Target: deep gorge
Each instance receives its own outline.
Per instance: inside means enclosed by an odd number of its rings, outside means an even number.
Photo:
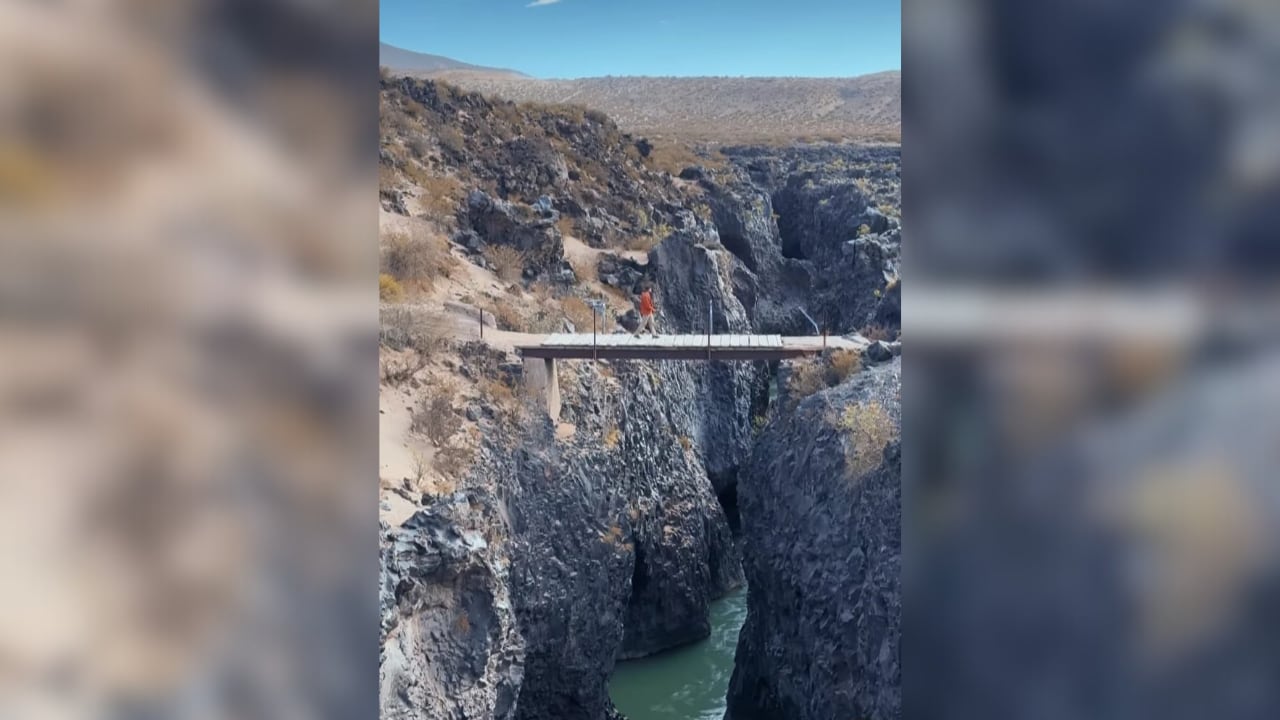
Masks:
[[[886,356],[840,378],[795,392],[794,363],[587,361],[559,363],[563,406],[556,423],[530,406],[486,425],[475,462],[453,493],[425,495],[410,521],[383,529],[383,717],[618,719],[609,688],[619,661],[638,674],[718,651],[720,665],[708,671],[734,719],[896,716],[896,524],[898,361]],[[812,334],[811,315],[835,335],[873,328],[892,337],[900,326],[897,273],[900,224],[886,213],[896,201],[897,148],[844,146],[724,149],[725,167],[688,166],[674,178],[627,166],[631,139],[596,121],[531,116],[518,139],[483,146],[515,109],[428,83],[383,81],[447,126],[465,116],[467,143],[439,156],[453,178],[466,166],[476,186],[458,204],[455,244],[469,249],[516,241],[530,252],[522,283],[562,282],[560,292],[575,293],[559,234],[566,221],[602,248],[631,231],[627,216],[642,217],[660,232],[644,263],[615,262],[600,281],[628,294],[642,281],[653,282],[663,332],[706,332],[709,309],[714,332]],[[608,201],[581,186],[577,152],[613,173]],[[810,652],[836,669],[803,688],[780,681],[806,669]],[[416,189],[384,188],[384,210],[409,212]],[[509,360],[472,342],[461,351],[501,366]],[[741,637],[711,620],[739,622],[744,599],[752,598]],[[520,201],[541,195],[551,199],[537,211]],[[843,638],[858,656],[844,655],[832,638]],[[808,377],[832,374],[824,359]],[[722,664],[732,634],[732,672]],[[540,146],[534,127],[555,140]]]

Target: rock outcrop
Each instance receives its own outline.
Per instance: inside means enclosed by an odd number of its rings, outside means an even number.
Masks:
[[[606,687],[615,659],[644,655],[704,638],[709,634],[708,604],[742,582],[740,563],[725,517],[707,478],[699,451],[683,432],[697,424],[687,405],[670,399],[694,393],[692,381],[672,365],[656,369],[643,363],[618,363],[612,377],[602,376],[584,363],[564,363],[561,369],[564,401],[561,418],[577,427],[573,438],[556,440],[545,418],[526,432],[515,453],[495,452],[486,463],[502,486],[511,525],[511,592],[527,650],[517,718],[601,718],[613,713]]]
[[[510,395],[458,408],[481,447],[458,494],[424,499],[418,516],[383,535],[383,716],[539,720],[597,720],[616,717],[606,687],[616,659],[646,655],[707,637],[709,603],[743,582],[743,565],[730,528],[742,498],[739,476],[750,475],[751,561],[754,628],[742,662],[739,710],[805,712],[825,701],[833,708],[877,712],[890,702],[886,678],[897,670],[877,663],[876,628],[890,628],[881,546],[889,519],[882,492],[897,478],[893,451],[859,480],[835,486],[821,479],[846,471],[841,449],[865,462],[865,447],[842,436],[818,402],[859,405],[897,380],[892,351],[883,365],[801,406],[800,416],[777,421],[760,446],[754,424],[768,412],[772,371],[763,363],[559,362],[563,426],[555,428],[541,409]],[[519,250],[523,277],[503,280],[513,297],[543,294],[556,328],[563,322],[561,301],[617,289],[629,294],[652,281],[661,332],[810,334],[819,320],[835,335],[878,324],[897,330],[900,292],[895,276],[901,229],[880,207],[897,205],[896,149],[837,146],[696,151],[698,166],[675,177],[661,169],[660,148],[624,134],[602,114],[568,106],[516,105],[430,81],[386,77],[382,82],[381,199],[386,211],[426,219],[472,263],[489,267],[499,244]],[[445,367],[462,377],[517,388],[521,364],[475,341],[451,350],[465,360]],[[593,268],[572,267],[565,256],[565,233],[601,250]],[[809,476],[792,480],[779,460],[806,447]],[[806,554],[771,543],[762,527],[775,522]],[[858,598],[853,620],[835,610],[837,593]],[[801,652],[815,652],[830,669],[809,673]],[[852,580],[835,577],[850,561],[846,549],[856,547]],[[641,263],[623,249],[652,248]],[[798,608],[813,612],[792,622],[784,616]],[[777,588],[808,592],[801,601]]]
[[[681,231],[669,237],[650,253],[648,267],[654,280],[660,327],[666,332],[705,333],[709,325],[712,333],[750,333],[753,327],[747,312],[735,293],[735,272],[743,271],[743,262],[719,243],[714,231]],[[749,456],[753,437],[752,419],[767,406],[769,374],[763,363],[719,362],[664,366],[661,372],[688,377],[691,390],[671,399],[696,419],[689,432],[703,452],[707,472],[720,493],[732,485],[738,466]]]
[[[895,332],[900,326],[900,306],[896,296],[901,229],[898,219],[884,211],[898,204],[897,150],[887,148],[850,148],[832,146],[812,148],[729,148],[724,151],[733,164],[715,175],[704,172],[688,173],[702,189],[710,211],[709,223],[716,241],[743,262],[734,272],[735,293],[744,306],[755,331],[785,334],[812,334],[818,325],[838,335],[876,324]]]
[[[463,217],[466,223],[485,245],[510,245],[523,253],[526,268],[540,274],[560,267],[563,262],[563,244],[561,236],[555,226],[555,213],[541,215],[530,206],[516,204],[492,197],[478,189],[469,194]]]
[[[804,399],[794,413],[777,418],[765,429],[740,480],[738,494],[749,601],[748,617],[740,635],[726,716],[732,720],[814,720],[834,718],[897,718],[902,712],[899,643],[901,628],[901,523],[900,360],[860,372],[841,385]]]
[[[380,717],[385,719],[430,717],[444,720],[513,719],[523,672],[525,643],[517,630],[506,571],[507,561],[500,543],[503,535],[493,499],[475,491],[440,499],[424,498],[424,507],[398,528],[382,528],[380,604],[381,608]]]
[[[407,200],[415,195],[440,216],[446,206],[457,213],[461,230],[474,229],[484,241],[519,245],[537,254],[542,246],[505,240],[500,233],[486,233],[487,215],[473,213],[468,193],[476,189],[511,206],[499,214],[518,219],[544,197],[576,236],[598,248],[640,235],[657,234],[662,227],[681,228],[688,223],[687,212],[670,177],[652,170],[644,161],[648,145],[625,135],[608,116],[573,106],[518,105],[431,80],[388,78],[381,80],[382,98],[380,164],[380,199],[383,208],[404,215],[412,214]],[[553,224],[549,231],[558,244],[562,230]],[[535,270],[545,272],[551,263],[535,264]],[[424,186],[422,178],[432,178],[432,186]]]

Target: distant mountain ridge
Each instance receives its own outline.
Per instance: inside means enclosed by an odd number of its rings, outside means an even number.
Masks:
[[[447,81],[462,88],[517,102],[582,105],[608,114],[625,131],[641,134],[723,142],[786,141],[804,139],[901,142],[901,72],[896,70],[846,78],[755,77],[603,77],[543,80],[511,71],[476,66],[437,56],[410,52],[382,44],[382,64],[398,74]]]
[[[514,77],[526,77],[522,73],[512,70],[473,65],[442,56],[406,50],[380,41],[379,58],[380,66],[389,68],[393,71],[408,74],[431,74],[450,71],[455,72],[469,72],[492,73]]]
[[[778,141],[812,139],[901,142],[901,72],[891,71],[849,78],[721,77],[603,77],[566,80],[544,80],[526,77],[505,77],[489,74],[446,71],[432,74],[434,78],[488,95],[518,102],[583,105],[604,112],[628,132],[651,135],[726,142]]]

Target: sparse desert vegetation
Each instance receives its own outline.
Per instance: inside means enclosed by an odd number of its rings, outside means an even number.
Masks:
[[[418,410],[414,414],[412,427],[414,431],[422,433],[438,448],[446,447],[449,440],[462,426],[461,418],[455,413],[452,404],[452,388],[437,388],[434,394],[423,399]]]
[[[876,140],[896,143],[900,138],[901,73],[894,71],[849,78],[613,77],[566,80],[548,80],[483,73],[448,72],[419,75],[444,79],[471,90],[520,102],[554,104],[569,99],[600,110],[628,132],[727,142],[798,140],[807,141]]]
[[[839,428],[846,434],[849,450],[847,461],[847,470],[851,477],[858,477],[872,470],[878,465],[885,446],[896,434],[892,420],[883,406],[874,400],[863,404],[853,404],[845,408],[838,421]]]
[[[590,332],[593,327],[593,322],[598,323],[600,322],[592,308],[579,298],[570,296],[565,298],[560,301],[561,308],[566,318],[572,322],[579,332]]]
[[[839,384],[858,372],[862,367],[861,354],[855,350],[845,349],[838,349],[829,352],[823,357],[800,360],[795,363],[788,384],[788,389],[793,405],[811,395]]]
[[[381,273],[379,276],[379,293],[380,301],[385,302],[396,302],[402,299],[404,295],[403,288],[395,277],[387,273]]]
[[[484,251],[484,256],[493,267],[498,277],[507,282],[515,282],[521,278],[527,261],[525,254],[516,248],[505,245],[488,245]]]
[[[395,232],[386,237],[383,243],[381,258],[382,272],[396,280],[399,285],[428,290],[437,278],[448,277],[458,265],[458,260],[451,255],[447,241],[439,235],[423,231],[411,232]]]

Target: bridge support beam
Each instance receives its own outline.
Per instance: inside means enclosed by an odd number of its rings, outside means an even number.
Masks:
[[[548,413],[553,422],[558,421],[561,408],[561,399],[555,358],[530,358],[526,357],[523,361],[523,375],[526,387],[531,394],[540,393],[544,396]]]

